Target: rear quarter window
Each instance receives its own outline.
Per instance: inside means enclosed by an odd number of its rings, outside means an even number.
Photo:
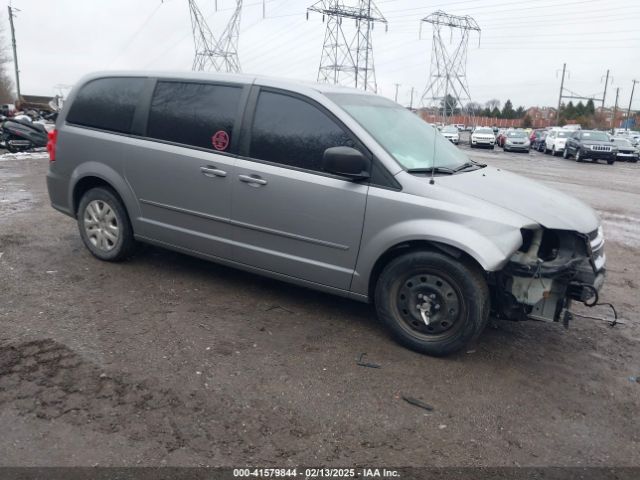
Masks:
[[[145,78],[101,78],[89,82],[83,86],[75,98],[65,121],[72,124],[121,133],[130,133],[133,119],[137,104],[143,89]]]

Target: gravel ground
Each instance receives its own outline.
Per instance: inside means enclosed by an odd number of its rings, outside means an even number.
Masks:
[[[640,301],[637,296],[640,262],[640,165],[585,165],[540,154],[507,154],[497,151],[468,151],[475,159],[526,175],[583,199],[597,209],[605,222],[609,274],[602,300],[614,302],[626,324],[612,328],[603,322],[578,318],[567,331],[557,324],[496,322],[469,352],[439,360],[407,351],[390,340],[368,306],[222,267],[149,246],[128,263],[110,264],[97,261],[83,248],[74,221],[49,208],[44,178],[48,163],[44,154],[0,155],[0,465],[251,465],[536,466],[640,466],[640,385],[628,378],[640,375]],[[429,412],[402,401],[402,395],[418,398],[434,408]],[[380,369],[359,367],[355,362],[363,351]],[[608,316],[606,308],[578,309],[578,313]]]

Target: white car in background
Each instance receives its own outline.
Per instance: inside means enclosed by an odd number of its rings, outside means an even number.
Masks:
[[[559,129],[554,129],[549,132],[545,140],[545,144],[544,151],[546,154],[550,153],[554,156],[561,155],[564,151],[567,139],[572,133],[572,131],[568,129],[563,128]]]
[[[470,148],[483,147],[487,147],[493,149],[495,146],[496,138],[493,129],[490,127],[478,127],[471,133]]]
[[[441,133],[445,138],[453,143],[458,146],[460,137],[459,136],[459,132],[458,128],[454,125],[449,125],[441,128]]]

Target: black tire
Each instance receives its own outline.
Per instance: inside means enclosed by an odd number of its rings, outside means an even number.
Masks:
[[[77,222],[81,237],[87,249],[97,258],[104,261],[117,262],[125,260],[131,257],[135,251],[136,243],[128,214],[122,202],[118,196],[113,190],[103,187],[98,187],[87,191],[80,200],[77,213]],[[108,251],[103,249],[98,246],[90,239],[85,227],[85,215],[90,215],[87,211],[87,206],[95,201],[108,205],[114,213],[115,223],[118,229],[117,239],[110,247]]]
[[[481,271],[476,267],[464,263],[439,252],[421,251],[403,255],[391,261],[383,270],[377,282],[375,292],[375,305],[378,317],[388,328],[397,341],[408,348],[418,352],[436,356],[445,356],[463,349],[476,339],[487,324],[490,304],[488,287]],[[422,319],[416,304],[422,294],[429,295],[428,307],[432,316],[430,324],[426,325]]]
[[[613,165],[615,162],[615,160],[607,160],[607,164],[609,165]]]
[[[568,148],[564,147],[566,148],[563,151],[563,157],[564,159],[568,159],[569,157]]]
[[[491,145],[491,149],[494,150],[495,148],[495,146],[493,145]]]
[[[584,161],[583,160],[580,154],[580,151],[578,150],[576,150],[575,157],[576,162],[580,163]]]

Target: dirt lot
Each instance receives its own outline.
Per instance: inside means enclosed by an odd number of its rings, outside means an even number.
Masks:
[[[605,165],[579,164],[537,153],[521,154],[472,150],[473,158],[532,177],[589,202],[604,217],[609,275],[602,299],[613,302],[627,323],[611,329],[606,323],[578,318],[568,331],[557,324],[500,322],[487,330],[473,350],[447,359],[428,358],[401,348],[389,339],[368,306],[214,265],[161,249],[147,248],[130,263],[112,264],[98,262],[83,248],[74,221],[49,208],[44,179],[48,161],[43,154],[0,157],[0,465],[338,465],[449,466],[640,465],[640,385],[628,378],[640,375],[640,302],[637,291],[640,284],[640,165]],[[415,396],[434,407],[430,413],[402,401],[402,395]],[[372,369],[355,365],[361,352],[382,368]],[[578,312],[608,316],[606,308]]]

